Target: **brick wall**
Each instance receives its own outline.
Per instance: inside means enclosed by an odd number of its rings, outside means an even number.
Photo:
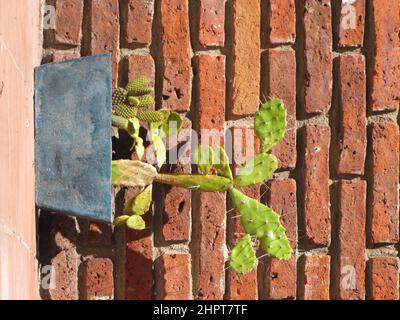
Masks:
[[[185,116],[185,127],[216,129],[227,127],[234,131],[242,131],[264,97],[277,96],[284,100],[289,113],[289,128],[285,138],[272,152],[279,158],[280,169],[266,185],[245,190],[250,195],[261,198],[282,214],[295,254],[290,261],[281,262],[262,256],[255,272],[241,276],[224,268],[228,250],[241,230],[224,194],[200,193],[175,188],[157,187],[158,198],[151,213],[146,216],[149,228],[141,232],[123,230],[113,231],[110,226],[43,212],[40,219],[40,263],[54,265],[56,272],[56,288],[41,291],[44,298],[55,299],[191,299],[399,299],[399,213],[398,209],[399,155],[398,111],[400,98],[400,2],[396,0],[356,0],[351,3],[337,0],[119,0],[47,0],[55,6],[57,14],[56,29],[44,34],[43,62],[107,52],[113,52],[114,84],[124,85],[128,77],[146,73],[155,84],[157,107],[171,108]],[[122,135],[114,144],[119,157],[129,158],[130,140]],[[120,212],[123,204],[136,190],[122,190],[115,193],[116,212]],[[178,165],[173,170],[190,173],[190,166]]]

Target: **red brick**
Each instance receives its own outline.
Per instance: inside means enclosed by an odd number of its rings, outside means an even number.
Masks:
[[[365,252],[366,242],[365,226],[366,216],[366,195],[367,185],[366,181],[356,180],[340,180],[339,220],[339,266],[338,270],[340,274],[335,280],[338,291],[338,297],[345,300],[352,299],[365,299],[365,278],[366,256]]]
[[[297,159],[296,140],[296,61],[295,52],[291,49],[270,49],[262,56],[265,62],[264,73],[265,71],[264,79],[266,79],[266,86],[265,91],[267,97],[277,97],[282,99],[288,112],[288,129],[283,140],[274,148],[272,152],[279,159],[279,167],[282,169],[295,169]]]
[[[331,226],[330,219],[330,205],[329,182],[329,156],[330,134],[330,127],[323,125],[307,125],[305,135],[304,175],[304,201],[305,235],[307,243],[314,246],[326,245],[330,243]]]
[[[354,0],[354,3],[346,3],[346,1],[342,1],[339,5],[340,15],[340,21],[337,21],[338,35],[338,47],[357,47],[363,45],[364,34],[365,16],[365,0]]]
[[[269,15],[267,20],[268,26],[269,38],[269,42],[273,44],[288,43],[294,43],[295,39],[296,31],[296,15],[295,0],[269,0],[269,6],[268,10]]]
[[[87,246],[98,247],[104,247],[112,245],[112,229],[111,225],[103,223],[97,223],[89,221],[81,221],[80,226],[82,237],[82,241],[83,245]]]
[[[163,80],[162,107],[179,111],[188,111],[191,103],[191,79],[192,81],[191,62],[190,32],[189,25],[188,1],[184,0],[161,1],[162,48],[163,66]]]
[[[223,46],[225,41],[225,34],[224,30],[225,26],[225,0],[199,0],[199,41],[200,45],[205,46]]]
[[[371,237],[372,243],[376,244],[385,243],[397,243],[399,240],[399,219],[398,206],[399,194],[398,190],[399,168],[399,129],[396,123],[385,122],[387,123],[372,123],[372,184],[371,188],[372,192],[372,214]]]
[[[162,231],[163,239],[166,241],[186,241],[190,240],[191,224],[191,191],[183,188],[164,186],[165,193]],[[184,118],[184,122],[182,129],[179,133],[174,142],[171,139],[171,143],[167,143],[167,148],[170,150],[176,150],[176,154],[173,156],[177,158],[176,164],[171,163],[171,158],[167,159],[170,164],[170,172],[183,173],[191,173],[191,167],[190,161],[191,153],[191,136],[192,132],[190,119]]]
[[[82,0],[48,0],[47,3],[55,7],[56,11],[55,22],[55,29],[49,29],[45,31],[46,40],[51,42],[47,44],[64,45],[72,45],[76,46],[80,45],[82,34],[83,8],[84,5]]]
[[[305,34],[304,39],[304,106],[306,114],[315,113],[320,113],[326,111],[330,108],[332,95],[332,37],[331,14],[331,9],[330,0],[304,0],[305,10],[303,20]]]
[[[371,23],[373,27],[374,45],[373,43],[374,51],[372,82],[371,104],[370,107],[372,111],[377,111],[390,110],[399,108],[400,100],[400,34],[400,2],[397,0],[376,0],[371,2],[373,19]]]
[[[330,284],[330,256],[324,255],[322,256],[306,256],[302,257],[301,262],[301,281],[299,291],[299,299],[306,300],[329,300]]]
[[[233,57],[232,66],[232,71],[230,105],[232,115],[250,115],[255,113],[259,107],[260,85],[260,50],[261,46],[260,33],[260,22],[261,18],[260,7],[260,0],[233,0],[233,42],[232,53]]]
[[[296,188],[296,181],[292,179],[286,179],[284,180],[272,180],[268,182],[268,203],[271,208],[281,215],[281,221],[286,230],[286,234],[290,241],[291,246],[295,250],[297,246],[297,211]],[[297,268],[296,263],[296,253],[294,252],[291,259],[287,261],[279,261],[271,257],[267,257],[266,283],[266,299],[296,299]]]
[[[159,259],[158,263],[159,267],[159,295],[156,299],[171,300],[188,300],[192,298],[191,281],[191,258],[190,254],[163,254]]]
[[[42,63],[58,62],[70,59],[80,58],[80,54],[76,52],[63,51],[59,51],[57,50],[49,55],[44,57],[42,61]]]
[[[106,53],[112,53],[112,62],[113,84],[115,87],[118,81],[118,66],[120,57],[119,42],[120,31],[119,22],[119,0],[91,0],[89,3],[90,28],[91,36],[89,47],[89,54],[94,55]]]
[[[83,263],[82,267],[83,283],[82,294],[82,298],[86,300],[108,300],[113,299],[114,293],[113,263],[111,259],[105,258],[90,258]]]
[[[222,130],[225,119],[225,87],[226,83],[225,74],[225,56],[217,55],[218,56],[202,54],[197,56],[196,57],[197,85],[196,89],[198,109],[198,124],[201,129],[213,129]]]
[[[143,44],[147,44],[151,43],[152,37],[152,29],[154,6],[154,0],[128,0],[126,4],[126,10],[125,35],[125,41],[129,44],[136,43]]]
[[[363,175],[366,154],[367,140],[366,115],[366,86],[365,63],[364,55],[356,54],[342,55],[339,58],[339,74],[340,80],[339,84],[341,115],[340,128],[341,126],[340,141],[340,157],[337,172],[343,174],[347,173]]]
[[[369,299],[376,300],[399,300],[399,291],[398,287],[399,283],[399,263],[398,258],[394,257],[376,257],[368,260],[368,275],[370,284],[369,293]]]
[[[52,249],[57,252],[60,250],[69,250],[75,248],[77,244],[78,240],[78,233],[76,219],[72,217],[66,216],[62,214],[51,214],[51,221],[49,229],[50,231],[50,239],[55,245]]]
[[[76,249],[71,249],[60,251],[51,261],[51,265],[55,273],[54,280],[54,288],[49,289],[49,296],[51,300],[78,300],[78,257]]]
[[[143,216],[146,223],[146,229],[142,231],[137,231],[126,228],[125,271],[125,300],[148,300],[152,299],[153,267],[153,240],[151,224],[153,220],[152,213],[148,213]],[[125,201],[129,201],[130,197],[134,196],[138,191],[131,189],[126,191]]]

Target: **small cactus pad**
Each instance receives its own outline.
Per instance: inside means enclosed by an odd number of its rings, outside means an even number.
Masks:
[[[276,171],[278,167],[278,161],[276,157],[270,154],[263,153],[256,156],[252,159],[245,163],[245,165],[239,169],[234,180],[234,184],[240,187],[252,185],[261,183],[264,181]]]
[[[129,96],[127,99],[130,106],[134,107],[138,107],[140,105],[140,101],[137,97]]]
[[[167,158],[167,152],[166,147],[163,140],[159,134],[158,135],[159,130],[152,130],[151,132],[151,136],[152,146],[154,150],[156,158],[156,164],[158,168],[161,168],[162,166],[165,162]]]
[[[178,174],[159,174],[156,178],[157,182],[163,183],[179,187],[194,189],[207,192],[224,192],[228,190],[232,187],[232,181],[224,177],[212,175],[200,175]]]
[[[141,192],[133,198],[129,200],[125,208],[123,213],[126,215],[142,215],[149,211],[152,200],[152,185],[150,185],[147,187]]]
[[[125,103],[127,96],[127,92],[124,88],[118,87],[114,92],[112,98],[112,105],[116,106],[121,104]]]
[[[131,217],[128,215],[122,215],[120,216],[119,216],[115,218],[113,223],[114,227],[118,227],[118,226],[126,224],[126,221]]]
[[[212,163],[213,161],[213,150],[210,146],[206,145],[200,145],[195,151],[193,154],[194,158],[194,163],[196,163],[200,172],[204,174],[208,174],[212,168],[213,167]]]
[[[126,222],[127,227],[134,230],[144,230],[146,226],[145,227],[145,222],[141,216],[137,215],[132,215]]]
[[[145,111],[141,112],[138,112],[136,116],[139,120],[144,122],[151,123],[156,123],[164,121],[164,113],[160,111]]]
[[[260,239],[268,235],[269,233],[274,232],[280,227],[281,227],[279,215],[270,208],[262,204],[256,200],[249,197],[245,195],[241,192],[233,188],[229,192],[234,206],[240,214],[242,224],[245,229],[246,233],[253,235]]]
[[[145,95],[139,98],[139,102],[138,107],[143,108],[150,107],[154,105],[155,104],[155,100],[154,100],[153,96],[149,95]]]
[[[183,122],[182,118],[178,113],[167,110],[160,110],[165,113],[164,114],[164,119],[165,119],[162,125],[162,129],[164,133],[168,136],[169,136],[178,132],[182,129]]]
[[[260,245],[261,249],[271,256],[276,258],[279,260],[289,260],[293,251],[286,236],[284,228],[278,228],[276,231],[263,238],[260,239]]]
[[[287,112],[285,108],[282,100],[278,99],[273,99],[266,102],[261,106],[259,111],[255,114],[255,120],[254,129],[256,134],[260,139],[262,143],[263,152],[266,152],[273,148],[284,136],[285,134],[287,123]]]
[[[137,113],[137,109],[126,104],[118,104],[114,109],[114,113],[118,116],[120,116],[126,119],[130,119],[135,117]]]
[[[236,245],[233,249],[230,255],[230,267],[239,273],[247,273],[252,271],[255,266],[257,260],[255,252],[252,243],[250,234],[246,234]]]
[[[213,148],[212,156],[213,154],[213,165],[217,170],[218,173],[223,176],[231,180],[233,179],[232,172],[230,166],[230,161],[225,151],[222,147],[217,146]]]
[[[140,161],[134,160],[117,160],[112,162],[112,181],[113,185],[119,186],[136,187],[145,187],[151,184],[154,180],[157,175],[157,170],[151,165]]]
[[[127,91],[129,96],[140,96],[148,94],[152,92],[152,88],[147,87],[149,86],[149,81],[147,77],[143,76],[140,76],[130,81],[126,87],[126,91]]]

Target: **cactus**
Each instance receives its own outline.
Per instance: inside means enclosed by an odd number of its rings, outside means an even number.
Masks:
[[[208,174],[212,168],[214,166],[212,165],[213,159],[213,150],[210,146],[206,146],[200,145],[195,151],[193,154],[194,156],[194,161],[197,165],[200,172],[204,174]]]
[[[128,119],[135,118],[137,113],[137,109],[126,104],[118,104],[114,109],[114,111],[115,115]]]
[[[126,224],[128,228],[140,231],[146,229],[145,222],[141,216],[137,215],[132,215],[126,222]]]
[[[179,174],[158,174],[155,179],[157,182],[175,186],[180,187],[192,189],[197,189],[201,191],[210,192],[223,192],[229,190],[232,186],[232,181],[224,177],[212,175],[201,175]]]
[[[114,92],[112,98],[112,105],[116,106],[121,104],[125,103],[125,102],[127,98],[127,91],[123,88],[118,87]]]
[[[112,162],[112,183],[117,186],[140,187],[145,187],[152,183],[157,175],[157,170],[151,165],[140,161],[134,160],[117,160]]]
[[[155,103],[154,98],[150,95],[144,95],[139,98],[138,97],[139,102],[138,107],[143,108],[150,107],[154,105]]]
[[[239,273],[247,273],[253,270],[257,261],[255,251],[252,244],[251,237],[248,233],[242,239],[238,241],[238,242],[231,252],[230,257],[230,267]]]
[[[146,95],[152,92],[153,90],[152,88],[148,87],[149,83],[149,81],[147,77],[143,76],[140,76],[130,81],[126,87],[126,90],[129,96],[139,96]]]
[[[135,150],[139,160],[141,160],[144,154],[145,150],[143,142],[143,139],[139,136],[140,130],[140,124],[138,119],[136,118],[132,118],[128,120],[128,125],[126,130],[130,136],[134,139],[135,143]]]
[[[278,169],[278,160],[274,155],[262,153],[256,156],[252,159],[250,161],[246,162],[244,166],[239,169],[234,180],[234,184],[241,187],[251,185],[262,183],[265,180],[274,172]]]
[[[275,232],[266,237],[260,238],[260,245],[261,249],[271,256],[279,260],[289,260],[293,251],[287,238],[285,233],[285,229],[283,228],[278,228]]]
[[[116,227],[126,224],[127,220],[131,217],[128,215],[123,215],[119,216],[115,218],[113,223],[114,227]]]
[[[136,97],[132,96],[128,96],[127,100],[128,100],[129,105],[132,107],[138,107],[140,104],[140,100]]]
[[[124,215],[142,215],[149,211],[152,199],[152,185],[148,185],[144,190],[134,197],[128,201],[128,202],[124,209]]]
[[[213,148],[212,156],[213,154],[213,164],[219,174],[233,181],[233,177],[231,169],[229,164],[230,162],[228,157],[225,152],[223,148],[217,146]]]
[[[279,99],[273,99],[265,103],[261,106],[260,110],[256,113],[255,118],[255,133],[260,139],[262,143],[262,149],[264,153],[272,149],[284,136],[286,130],[287,122],[286,118],[287,114],[283,101]]]
[[[144,122],[151,123],[159,123],[163,121],[164,121],[164,113],[160,111],[144,111],[142,112],[138,112],[136,116],[139,120]]]

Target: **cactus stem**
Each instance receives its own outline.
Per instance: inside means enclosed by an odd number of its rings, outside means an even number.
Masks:
[[[122,117],[116,115],[112,115],[112,125],[118,128],[119,129],[123,130],[127,130],[128,128],[128,120]]]

